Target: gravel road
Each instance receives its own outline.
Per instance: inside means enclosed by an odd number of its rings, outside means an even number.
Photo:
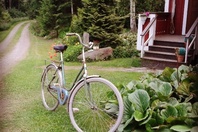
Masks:
[[[9,99],[5,97],[1,93],[1,88],[3,85],[2,78],[11,71],[12,71],[13,67],[17,64],[22,60],[24,59],[28,52],[29,46],[30,48],[29,32],[28,28],[30,24],[28,23],[27,22],[23,29],[19,39],[12,49],[9,53],[5,53],[5,51],[7,48],[11,48],[9,46],[17,32],[24,22],[22,22],[14,27],[10,33],[4,41],[0,43],[0,54],[4,55],[2,57],[1,55],[0,62],[0,84],[0,106],[0,122],[6,118],[8,118],[9,113],[6,109],[10,107],[10,105],[8,102]]]
[[[29,33],[28,26],[29,28],[29,23],[27,23],[23,29],[23,30],[19,39],[15,46],[13,48],[10,52],[5,54],[4,56],[0,58],[0,80],[1,80],[3,76],[4,76],[11,71],[13,67],[17,64],[23,59],[24,59],[27,53],[30,46]],[[7,48],[8,48],[10,43],[14,37],[16,33],[21,26],[21,25],[25,23],[23,22],[14,27],[13,29],[7,37],[1,44],[0,42],[0,53],[1,53]]]

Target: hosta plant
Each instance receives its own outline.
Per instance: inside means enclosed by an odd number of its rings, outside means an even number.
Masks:
[[[183,132],[197,130],[198,122],[198,99],[197,95],[198,91],[198,66],[190,67],[183,65],[176,69],[170,68],[165,68],[163,72],[157,75],[153,74],[148,74],[138,81],[132,81],[126,86],[122,85],[118,86],[122,95],[124,101],[125,109],[124,116],[121,124],[118,131],[123,132],[138,132],[157,132],[155,131],[164,132],[162,131],[171,132]],[[114,109],[114,110],[116,114],[116,110]]]

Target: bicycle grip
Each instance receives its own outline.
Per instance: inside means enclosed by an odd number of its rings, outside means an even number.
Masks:
[[[77,34],[75,33],[66,33],[66,36],[75,36]]]

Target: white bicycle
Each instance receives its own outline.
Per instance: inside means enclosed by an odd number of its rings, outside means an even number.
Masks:
[[[44,69],[43,74],[41,80],[42,98],[43,104],[47,110],[54,110],[59,106],[57,105],[62,105],[66,104],[68,109],[69,116],[72,124],[77,131],[80,132],[86,131],[87,132],[115,132],[121,122],[123,115],[124,107],[122,98],[117,88],[109,81],[103,78],[98,75],[92,75],[88,76],[87,68],[85,58],[85,48],[92,48],[93,44],[84,44],[79,34],[75,33],[68,33],[67,36],[78,36],[79,42],[83,45],[82,52],[83,59],[82,67],[73,84],[70,89],[66,89],[66,84],[64,70],[63,52],[67,49],[67,45],[57,45],[52,48],[57,52],[60,53],[60,60],[55,62],[54,61],[50,64]]]

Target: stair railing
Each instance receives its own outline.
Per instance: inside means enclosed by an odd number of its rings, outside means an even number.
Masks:
[[[196,48],[197,46],[198,48],[198,42],[196,40],[198,33],[198,17],[197,17],[193,24],[187,33],[185,37],[186,42],[186,46],[185,49],[186,47],[185,59],[185,63],[187,63],[188,59],[188,55],[191,48],[193,46],[194,51]]]
[[[144,55],[145,51],[144,52],[145,46],[147,46],[150,40],[154,40],[155,34],[155,32],[151,32],[148,31],[152,28],[150,27],[153,27],[155,22],[156,22],[156,20],[157,16],[153,17],[149,23],[145,28],[140,35],[141,37],[141,59]],[[149,37],[145,42],[145,35],[149,32]]]

